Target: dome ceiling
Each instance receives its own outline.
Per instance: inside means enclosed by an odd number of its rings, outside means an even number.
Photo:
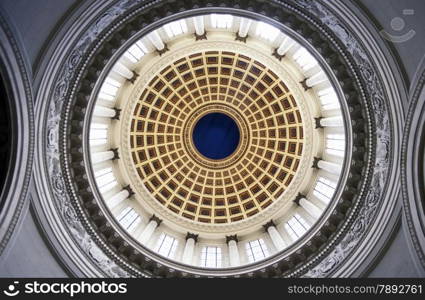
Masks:
[[[39,93],[50,101],[38,101],[40,136],[38,170],[45,170],[49,177],[37,172],[37,188],[56,201],[52,204],[44,198],[37,212],[43,211],[52,224],[65,224],[53,230],[81,265],[81,256],[90,257],[89,273],[103,272],[111,276],[299,276],[328,276],[362,241],[384,198],[392,201],[382,185],[392,179],[390,144],[392,135],[391,108],[386,108],[380,75],[392,73],[375,70],[367,52],[340,20],[325,5],[301,1],[227,3],[230,14],[223,14],[225,8],[189,2],[126,3],[118,1],[109,7],[104,19],[99,16],[81,36],[69,33],[72,42],[60,44],[67,50],[57,55],[64,60],[63,68],[47,78],[46,89]],[[221,153],[203,146],[202,138],[206,131],[197,132],[206,118],[222,119],[234,131],[229,148]],[[71,247],[74,240],[83,247],[80,252]],[[386,109],[372,111],[377,105]]]
[[[90,128],[90,153],[95,180],[108,215],[139,243],[170,259],[200,266],[231,267],[261,260],[299,240],[318,220],[328,206],[334,205],[331,200],[340,176],[346,145],[339,100],[330,78],[310,51],[276,28],[265,23],[230,15],[209,14],[167,23],[130,44],[100,84]],[[202,250],[197,255],[207,255],[207,251],[220,252],[220,264],[200,258],[187,259],[187,255],[178,253],[183,236],[196,236]],[[242,254],[242,260],[230,261],[231,257],[223,249],[231,236],[244,244],[264,248],[261,255]],[[282,232],[285,240],[268,240],[264,233],[271,223]],[[327,171],[317,170],[312,156],[322,156],[323,164],[333,166]],[[243,31],[252,34],[248,42],[240,38]],[[272,41],[279,46],[273,55],[271,47]],[[313,119],[321,111],[326,118]],[[202,24],[203,35],[198,33],[197,25]],[[162,248],[164,243],[172,248]],[[112,121],[105,118],[108,113]]]

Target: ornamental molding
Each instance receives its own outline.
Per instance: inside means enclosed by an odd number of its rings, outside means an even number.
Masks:
[[[382,77],[375,69],[373,60],[351,29],[347,27],[343,20],[336,17],[331,9],[321,2],[302,0],[296,3],[315,17],[335,34],[355,63],[361,80],[364,84],[365,92],[369,97],[374,114],[375,136],[376,149],[374,154],[375,162],[373,168],[372,181],[369,189],[365,191],[364,202],[348,228],[345,236],[338,236],[339,242],[333,250],[324,255],[318,255],[320,262],[315,258],[290,276],[296,276],[304,273],[303,277],[327,277],[332,275],[349,257],[366,236],[371,225],[374,221],[385,197],[390,178],[392,163],[390,158],[394,159],[394,152],[393,129],[391,125],[392,117],[389,111],[389,99],[383,89]]]
[[[246,119],[239,112],[229,105],[223,103],[217,102],[215,103],[207,104],[192,112],[191,113],[183,127],[183,138],[185,142],[184,146],[187,153],[198,162],[206,167],[217,169],[224,169],[238,161],[246,150],[248,146],[250,139],[249,131]],[[220,112],[229,116],[234,120],[235,120],[242,137],[235,151],[230,156],[220,160],[214,160],[204,157],[196,148],[192,140],[193,130],[197,121],[207,114],[215,112]]]
[[[74,73],[78,72],[78,65],[84,58],[92,43],[96,41],[99,34],[119,17],[128,9],[142,1],[129,1],[120,2],[110,7],[101,15],[96,15],[97,6],[90,7],[85,13],[87,18],[91,18],[90,11],[98,19],[92,18],[92,22],[80,33],[70,30],[72,34],[63,41],[70,39],[72,44],[59,44],[64,48],[62,53],[57,53],[46,68],[55,69],[55,63],[61,67],[55,70],[54,78],[48,78],[44,91],[47,101],[36,101],[39,113],[37,122],[41,133],[38,138],[42,142],[37,149],[39,157],[37,171],[35,176],[39,194],[44,195],[45,199],[40,199],[46,203],[40,209],[49,217],[49,221],[59,227],[54,229],[56,238],[63,236],[63,239],[59,238],[61,244],[67,244],[71,246],[68,250],[75,258],[75,264],[79,263],[78,268],[89,274],[93,274],[97,276],[120,277],[129,277],[130,273],[117,264],[115,258],[119,261],[118,257],[110,253],[106,254],[104,250],[83,224],[84,217],[74,207],[65,183],[61,164],[60,145],[60,125],[61,115],[67,95],[73,83],[72,78]],[[84,261],[91,264],[83,267]],[[77,22],[74,26],[79,27]],[[78,245],[77,249],[74,245]]]
[[[425,230],[423,226],[425,217],[424,176],[423,162],[425,153],[423,146],[425,134],[424,130],[425,114],[425,106],[423,100],[425,96],[425,61],[424,60],[418,69],[417,75],[411,85],[413,88],[410,94],[409,108],[407,114],[402,146],[401,176],[402,186],[403,206],[404,220],[407,226],[409,241],[414,252],[413,255],[417,263],[415,264],[421,274],[425,274],[425,253],[424,234]]]
[[[0,12],[0,39],[2,43],[0,50],[1,69],[6,88],[11,100],[8,104],[14,112],[10,119],[16,124],[11,126],[11,150],[15,152],[15,156],[12,160],[13,155],[10,155],[11,160],[8,166],[9,170],[6,175],[4,188],[0,200],[3,204],[2,210],[0,212],[0,255],[4,252],[10,240],[19,221],[21,213],[25,204],[29,201],[28,194],[32,170],[33,156],[35,140],[34,135],[33,93],[30,80],[31,76],[26,59],[23,55],[21,44],[16,39],[17,34],[11,26],[9,20]],[[7,101],[7,99],[2,99],[2,101]]]

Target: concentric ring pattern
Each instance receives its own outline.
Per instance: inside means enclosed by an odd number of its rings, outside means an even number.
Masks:
[[[295,99],[286,85],[274,72],[256,60],[241,54],[225,51],[203,51],[177,60],[157,73],[145,88],[134,108],[129,135],[132,159],[140,179],[156,200],[173,212],[193,221],[216,224],[234,222],[248,218],[265,209],[280,197],[289,186],[297,171],[303,151],[304,135],[303,121]],[[213,112],[225,113],[237,123],[240,131],[240,144],[231,156],[219,160],[211,160],[199,154],[193,145],[191,133],[197,120],[206,114]]]

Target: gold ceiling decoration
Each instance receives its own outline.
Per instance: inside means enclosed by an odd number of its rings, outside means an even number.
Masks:
[[[303,152],[304,128],[300,112],[295,99],[283,81],[272,71],[264,65],[247,56],[226,51],[205,51],[188,56],[178,60],[161,70],[149,83],[141,95],[134,109],[129,134],[132,159],[140,179],[155,199],[171,211],[193,221],[214,224],[237,222],[250,217],[265,209],[280,197],[291,183],[298,169]],[[191,137],[193,128],[199,118],[210,112],[219,112],[227,114],[237,123],[240,133],[240,143],[234,153],[220,161],[208,159],[197,152]]]

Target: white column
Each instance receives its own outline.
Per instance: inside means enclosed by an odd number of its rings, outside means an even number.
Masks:
[[[320,125],[323,127],[342,127],[343,125],[343,120],[342,116],[336,116],[334,117],[329,117],[320,119]]]
[[[134,74],[131,70],[121,63],[119,62],[118,62],[114,65],[113,70],[113,71],[124,77],[128,79],[132,79],[134,75]]]
[[[165,46],[161,38],[157,32],[155,31],[148,35],[148,39],[150,40],[157,50],[162,50],[166,47]]]
[[[307,212],[309,214],[313,217],[317,219],[318,218],[321,216],[322,212],[318,207],[305,198],[301,198],[299,201],[299,205],[304,208]]]
[[[293,242],[293,240],[287,231],[284,226],[285,226],[285,222],[281,222],[277,227],[277,229],[286,245],[290,246]]]
[[[267,230],[268,233],[273,243],[278,251],[279,251],[285,248],[285,243],[282,238],[280,234],[277,230],[275,226],[269,226]]]
[[[194,17],[194,23],[195,31],[198,36],[202,36],[205,33],[204,18],[203,16],[196,16],[198,17]]]
[[[317,164],[318,168],[322,169],[332,174],[336,174],[336,175],[340,174],[342,169],[341,166],[341,165],[322,160],[319,160]]]
[[[147,243],[153,234],[158,225],[157,221],[153,220],[151,220],[146,226],[142,233],[140,235],[138,239],[140,243],[145,244]]]
[[[112,151],[106,151],[104,152],[99,152],[91,153],[91,159],[93,164],[96,164],[104,161],[111,160],[114,156],[114,152]]]
[[[193,238],[187,238],[183,254],[182,258],[182,262],[186,264],[191,264],[192,262],[195,245],[195,239]]]
[[[115,101],[115,96],[110,94],[108,94],[104,92],[100,92],[98,96],[99,99],[105,100],[109,102],[111,102]]]
[[[286,54],[292,47],[293,46],[295,45],[295,41],[288,37],[285,37],[285,38],[277,50],[277,53],[282,56]]]
[[[100,117],[104,117],[111,118],[115,117],[116,113],[117,112],[113,109],[102,106],[96,105],[94,109],[94,116]]]
[[[315,217],[314,217],[303,208],[304,209],[299,209],[298,212],[301,217],[301,219],[302,217],[307,224],[309,229],[311,227],[312,227],[315,222],[316,222],[317,218]]]
[[[243,38],[246,37],[250,27],[252,23],[252,20],[247,19],[243,18],[242,17],[239,28],[239,33],[238,31],[239,36]]]
[[[237,244],[235,240],[231,240],[228,242],[229,256],[230,266],[239,266],[240,264],[240,258]]]
[[[131,70],[134,69],[135,65],[135,63],[126,56],[124,54],[120,59],[120,63]],[[139,50],[140,47],[136,47],[138,46],[135,47]],[[140,51],[142,51],[141,49]]]
[[[323,82],[327,81],[327,79],[326,74],[322,71],[320,71],[312,76],[306,80],[306,85],[310,87],[312,87]]]
[[[130,194],[128,190],[127,189],[123,189],[123,190],[113,196],[109,199],[107,200],[107,204],[110,209],[112,209],[115,207],[130,196]]]

